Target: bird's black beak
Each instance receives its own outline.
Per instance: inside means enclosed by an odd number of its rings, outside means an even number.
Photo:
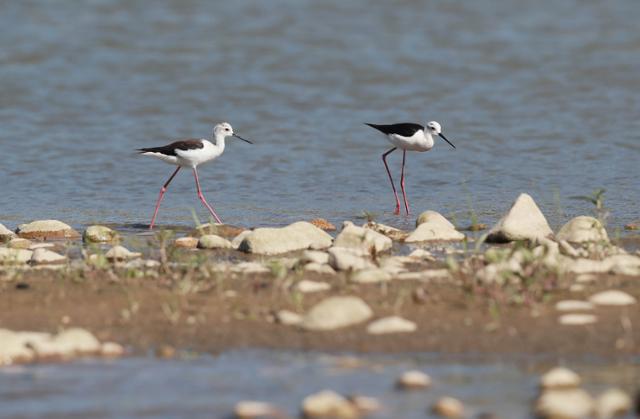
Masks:
[[[232,134],[232,136],[246,142],[250,144],[252,144],[254,143],[250,141],[235,134]]]
[[[456,149],[455,145],[450,142],[442,133],[437,134],[452,147],[455,149]]]

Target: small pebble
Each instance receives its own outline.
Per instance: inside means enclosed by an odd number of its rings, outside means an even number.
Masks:
[[[164,344],[157,347],[155,353],[157,358],[168,359],[172,358],[176,356],[176,349],[173,347],[169,345]]]
[[[329,283],[325,282],[306,280],[303,279],[296,284],[295,287],[296,290],[303,293],[313,293],[317,292],[326,291],[330,289],[331,287]]]
[[[181,248],[193,249],[197,247],[198,245],[198,238],[194,237],[190,237],[189,236],[185,237],[177,238],[174,242],[174,246]]]
[[[631,305],[636,303],[637,301],[634,297],[622,291],[616,290],[606,290],[593,295],[589,299],[590,302],[597,305],[608,306],[618,306]]]
[[[417,329],[417,325],[413,322],[397,316],[391,316],[379,319],[369,324],[367,328],[367,333],[376,335],[394,333],[408,333],[413,332]]]
[[[597,321],[597,316],[590,314],[566,314],[559,317],[559,323],[563,325],[583,325],[592,324]]]
[[[406,390],[421,389],[427,388],[431,386],[432,382],[431,378],[426,374],[420,371],[415,370],[411,370],[404,373],[399,377],[396,383],[396,387],[400,389]]]
[[[113,342],[106,342],[101,345],[101,352],[102,356],[109,357],[119,357],[123,355],[125,351],[123,346],[117,343]]]
[[[354,395],[349,397],[349,401],[353,404],[360,413],[364,415],[368,415],[381,410],[382,406],[380,402],[376,398],[365,396],[358,395]]]
[[[447,418],[459,418],[463,417],[464,413],[464,407],[462,403],[458,400],[454,398],[450,397],[441,397],[432,407],[432,412],[440,416]]]
[[[586,301],[574,300],[563,300],[556,303],[555,309],[559,311],[582,311],[593,310],[594,307],[592,303]]]
[[[141,257],[141,253],[136,252],[132,252],[120,245],[116,245],[111,248],[105,255],[108,261],[122,261],[139,258]]]
[[[563,367],[556,367],[543,374],[540,380],[540,387],[544,389],[559,388],[575,388],[580,386],[581,380],[578,374],[573,371]]]
[[[276,319],[280,324],[287,325],[299,325],[302,321],[302,316],[294,312],[287,310],[281,310],[276,313]]]
[[[283,417],[283,415],[278,408],[268,403],[260,401],[241,401],[236,404],[234,411],[235,417],[239,419],[245,419],[272,418]]]
[[[569,288],[569,290],[570,292],[579,293],[584,291],[585,290],[585,286],[583,284],[575,283],[577,284],[572,284]]]
[[[360,414],[355,406],[342,396],[330,390],[325,390],[308,396],[303,400],[302,407],[302,411],[305,418],[313,418],[352,419],[360,418]]]
[[[623,416],[630,412],[632,405],[631,397],[626,393],[619,389],[608,389],[597,398],[595,404],[595,409],[597,418],[602,419],[609,419],[618,416]]]
[[[538,417],[548,419],[580,419],[589,417],[593,409],[593,401],[589,394],[581,389],[574,388],[570,389],[552,390],[543,392],[535,405],[535,412]]]

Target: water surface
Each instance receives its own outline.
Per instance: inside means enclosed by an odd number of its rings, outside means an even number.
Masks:
[[[0,221],[10,227],[37,218],[60,218],[77,226],[93,222],[148,223],[159,188],[172,171],[168,165],[133,153],[137,147],[160,145],[181,137],[209,137],[213,123],[227,120],[256,146],[230,141],[223,157],[200,170],[204,191],[225,222],[243,225],[280,224],[321,215],[333,221],[350,219],[365,210],[378,214],[378,220],[407,228],[413,220],[392,215],[393,199],[380,156],[390,145],[363,122],[440,121],[457,150],[440,141],[432,152],[409,155],[407,188],[415,212],[432,208],[463,221],[472,209],[483,222],[493,222],[522,190],[533,194],[554,227],[576,215],[590,212],[591,204],[567,199],[604,186],[613,229],[640,217],[637,205],[640,200],[640,129],[638,89],[640,33],[637,29],[637,1],[585,2],[574,0],[448,2],[434,5],[412,0],[397,2],[282,0],[263,2],[158,1],[151,4],[119,0],[95,0],[86,2],[5,2],[0,19],[0,151],[2,155]],[[173,183],[161,210],[159,223],[192,224],[191,208],[204,218],[208,215],[197,199],[191,174],[182,173]],[[389,159],[399,182],[400,152]]]
[[[532,358],[509,359],[500,361],[470,357],[464,358],[447,358],[430,354],[358,357],[359,368],[347,368],[353,361],[344,362],[344,356],[313,353],[258,351],[234,351],[216,357],[202,356],[189,360],[162,361],[152,358],[135,358],[112,361],[85,361],[64,365],[38,365],[0,370],[0,415],[4,418],[46,417],[50,418],[89,417],[98,418],[155,417],[228,418],[239,400],[260,400],[274,403],[295,418],[302,400],[309,394],[328,388],[345,395],[354,394],[375,396],[385,408],[371,418],[425,418],[430,405],[443,396],[453,396],[464,402],[468,418],[483,413],[492,413],[502,418],[528,418],[536,395],[539,375],[555,364],[547,360]],[[628,392],[636,390],[640,366],[636,361],[625,365],[609,364],[595,360],[574,361],[567,365],[580,373],[587,390],[594,396],[613,386],[621,388]],[[407,369],[420,369],[432,377],[434,384],[428,391],[398,392],[393,385],[397,377]]]

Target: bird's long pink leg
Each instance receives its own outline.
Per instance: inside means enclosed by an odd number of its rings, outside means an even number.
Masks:
[[[222,224],[222,222],[215,212],[213,208],[208,204],[203,194],[202,193],[198,177],[197,170],[194,166],[193,171],[195,180],[197,188],[197,193],[199,198],[209,211],[214,218],[216,219],[217,223]]]
[[[404,172],[406,156],[406,150],[403,150],[403,156],[401,174],[401,188],[403,195],[406,213],[408,216],[410,213],[410,211],[408,202],[405,189],[405,176]]]
[[[392,176],[387,163],[386,158],[389,154],[396,150],[396,146],[386,152],[382,155],[382,159],[389,177],[394,194],[396,202],[396,207],[394,212],[397,216],[400,212],[400,204],[396,189],[393,181]]]
[[[176,175],[180,169],[182,167],[178,166],[177,168],[170,177],[165,183],[162,187],[160,191],[159,197],[158,197],[154,212],[150,225],[149,230],[153,229],[160,205],[164,195],[170,183]]]

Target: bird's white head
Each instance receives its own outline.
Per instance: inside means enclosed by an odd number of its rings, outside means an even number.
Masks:
[[[233,130],[232,126],[228,123],[227,122],[223,122],[216,125],[215,126],[213,132],[214,132],[214,136],[219,137],[225,137],[233,135]]]
[[[213,132],[215,139],[223,139],[229,136],[232,136],[248,143],[253,144],[252,142],[241,137],[234,133],[232,126],[228,122],[223,122],[218,124],[214,126]]]
[[[437,122],[435,121],[431,121],[427,123],[426,127],[430,134],[435,135],[439,135],[442,131],[441,125]]]
[[[442,128],[440,124],[435,121],[431,121],[426,124],[426,129],[429,135],[437,135],[445,141],[452,147],[455,149],[456,148],[442,133]]]

